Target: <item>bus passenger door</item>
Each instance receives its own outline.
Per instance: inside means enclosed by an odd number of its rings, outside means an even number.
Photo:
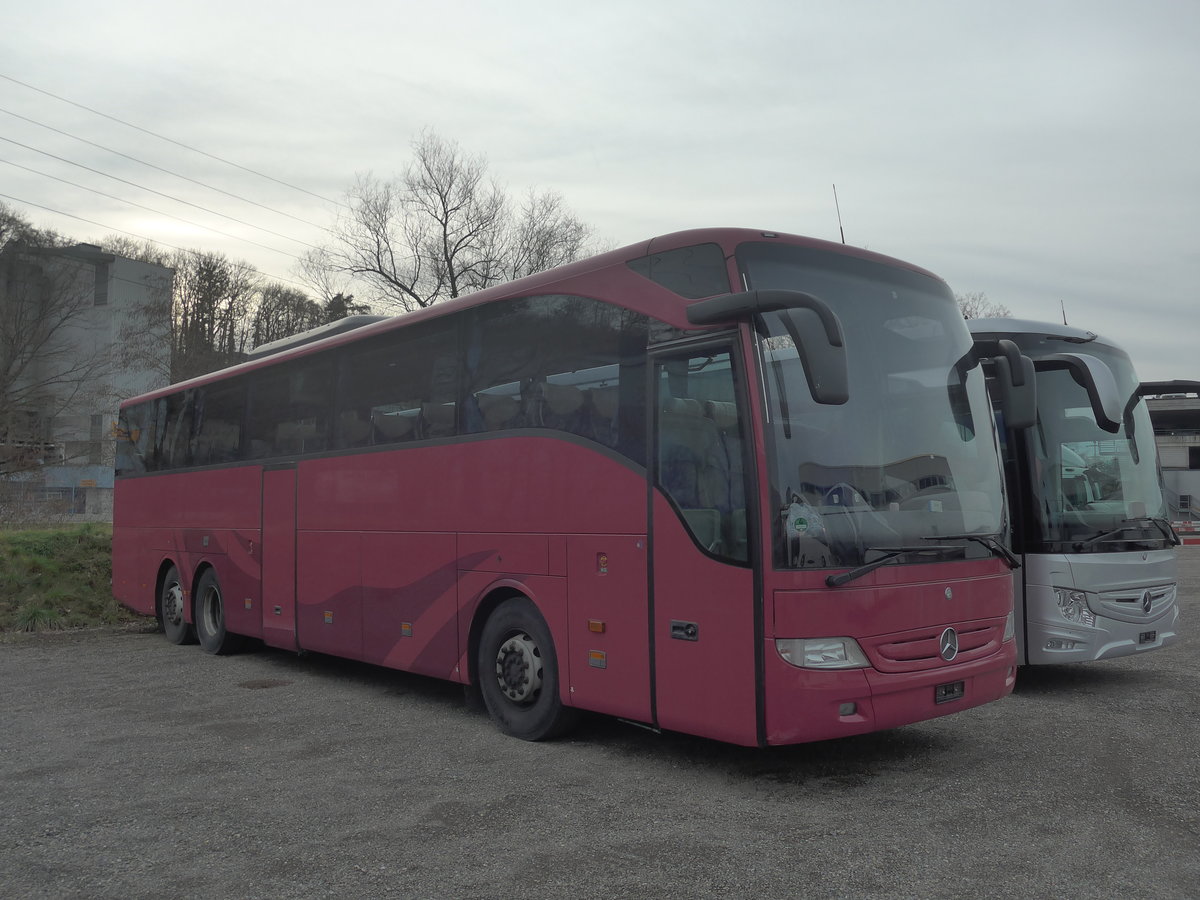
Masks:
[[[748,508],[744,461],[751,461],[741,412],[745,407],[740,361],[731,344],[709,342],[653,358],[651,402],[656,414],[650,458],[654,674],[656,719],[658,726],[750,746],[759,742],[756,684],[762,627],[747,530]]]
[[[296,469],[293,463],[264,468],[262,478],[262,564],[261,569],[263,624],[263,639],[266,644],[292,650],[298,649],[296,625]]]

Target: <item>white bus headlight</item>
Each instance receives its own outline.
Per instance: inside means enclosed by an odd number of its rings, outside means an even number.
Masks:
[[[843,669],[869,667],[869,661],[855,639],[847,637],[813,639],[776,639],[776,650],[782,658],[791,665],[804,668],[825,669]]]
[[[1089,627],[1094,626],[1095,616],[1088,606],[1086,596],[1083,592],[1060,588],[1053,588],[1056,597],[1060,613],[1066,621],[1085,625]]]
[[[1006,642],[1015,638],[1015,615],[1014,611],[1010,611],[1007,617],[1003,634],[1002,642]]]

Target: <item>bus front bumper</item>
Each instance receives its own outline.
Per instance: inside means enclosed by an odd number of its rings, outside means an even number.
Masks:
[[[793,667],[778,657],[772,644],[768,646],[766,682],[766,743],[774,745],[832,739],[902,726],[968,709],[1005,697],[1012,691],[1016,676],[1016,644],[1011,640],[1002,644],[1000,650],[987,658],[960,665],[947,665],[927,670],[897,674],[883,673],[871,668],[823,671]]]

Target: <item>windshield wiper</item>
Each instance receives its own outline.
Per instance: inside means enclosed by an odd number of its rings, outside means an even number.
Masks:
[[[1134,528],[1146,528],[1153,525],[1171,545],[1176,546],[1182,542],[1171,525],[1165,518],[1158,517],[1129,518],[1116,528],[1095,535],[1085,541],[1079,541],[1074,544],[1074,552],[1083,552],[1090,549],[1100,542],[1122,534]]]
[[[1174,546],[1181,546],[1182,540],[1174,530],[1172,524],[1164,517],[1148,517],[1148,520],[1157,527],[1167,540]]]
[[[949,545],[943,546],[895,547],[869,547],[867,551],[883,552],[885,555],[871,562],[846,572],[828,576],[825,583],[830,587],[837,587],[863,576],[908,554],[931,553],[960,549]]]
[[[963,533],[961,534],[954,534],[930,536],[922,538],[924,540],[965,540],[977,542],[1005,561],[1011,570],[1021,568],[1020,559],[998,540],[998,533]]]

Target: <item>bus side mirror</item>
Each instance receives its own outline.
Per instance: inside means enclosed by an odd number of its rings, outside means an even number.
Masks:
[[[1086,389],[1096,422],[1105,431],[1115,434],[1120,430],[1123,417],[1123,403],[1113,373],[1101,359],[1087,354],[1063,353],[1039,358],[1034,365],[1038,371],[1065,370],[1070,372],[1075,381]]]
[[[1003,414],[1005,427],[1014,430],[1022,430],[1034,426],[1037,416],[1035,370],[1033,360],[1026,356],[1017,354],[1015,366],[1008,356],[1003,355],[993,358],[994,378],[990,380],[989,386]]]
[[[977,338],[974,347],[976,356],[985,366],[988,392],[1002,413],[1005,427],[1014,430],[1023,430],[1036,424],[1037,408],[1035,369],[1032,359],[1021,354],[1016,343],[1008,339]]]
[[[702,300],[689,306],[687,310],[688,321],[694,325],[708,325],[769,312],[780,312],[783,324],[794,343],[803,365],[811,394],[816,402],[825,405],[841,405],[848,401],[848,365],[841,322],[828,304],[811,294],[787,290],[763,290],[727,294]],[[820,328],[802,328],[793,311],[808,310],[819,319]]]

